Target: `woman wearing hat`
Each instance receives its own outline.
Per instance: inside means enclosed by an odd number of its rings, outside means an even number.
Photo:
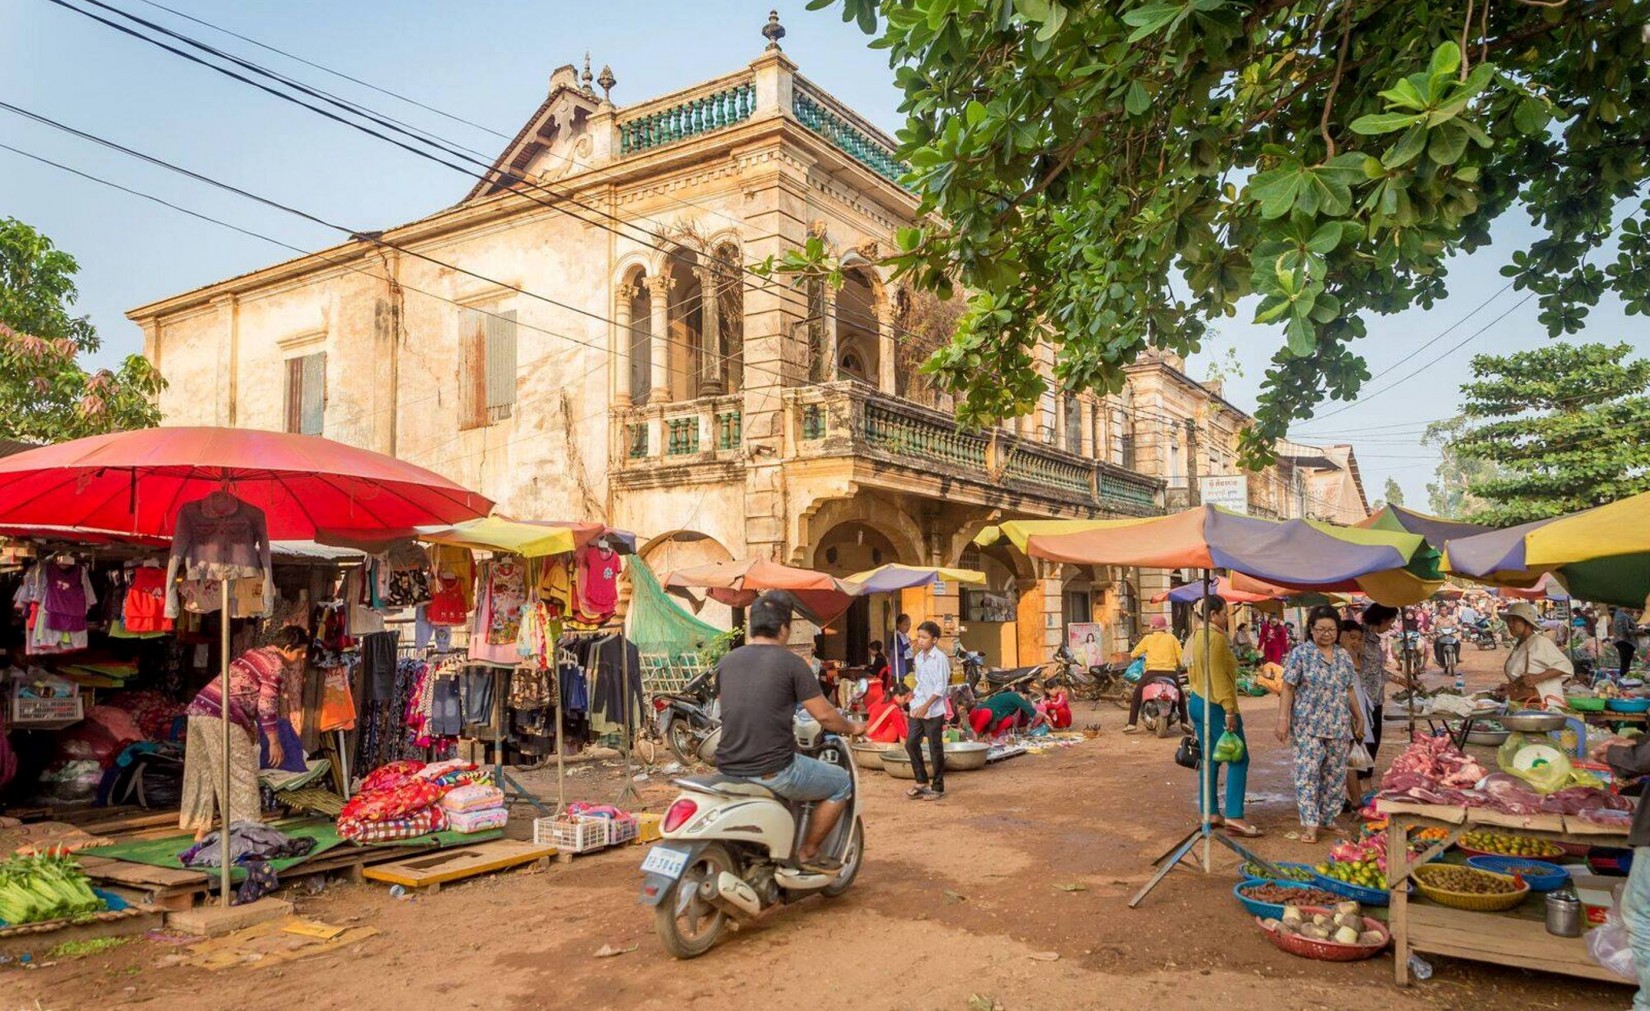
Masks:
[[[1133,692],[1127,725],[1122,729],[1125,734],[1135,733],[1145,688],[1155,681],[1164,679],[1176,684],[1178,670],[1183,665],[1180,643],[1167,629],[1167,621],[1163,615],[1154,615],[1151,619],[1151,632],[1144,636],[1131,652],[1131,658],[1145,657],[1145,670]],[[1177,714],[1181,722],[1185,722],[1184,714]]]
[[[1531,602],[1518,602],[1506,608],[1501,614],[1515,645],[1505,663],[1504,672],[1509,681],[1508,694],[1510,699],[1524,704],[1543,705],[1549,697],[1563,699],[1563,682],[1575,673],[1572,663],[1553,641],[1540,632],[1541,619]]]

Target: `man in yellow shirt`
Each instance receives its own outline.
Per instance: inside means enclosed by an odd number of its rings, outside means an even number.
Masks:
[[[1145,670],[1133,693],[1128,720],[1123,733],[1135,733],[1145,687],[1156,681],[1165,679],[1173,683],[1182,664],[1182,652],[1179,642],[1167,629],[1166,619],[1161,615],[1151,617],[1152,631],[1142,638],[1130,654],[1132,658],[1145,657]],[[1178,714],[1183,724],[1186,718],[1182,712]]]
[[[1201,626],[1189,635],[1186,661],[1190,693],[1188,709],[1197,726],[1197,736],[1210,750],[1223,731],[1230,731],[1242,739],[1244,735],[1236,688],[1237,660],[1227,636],[1229,617],[1226,601],[1218,596],[1206,596],[1202,606],[1208,628],[1209,660],[1204,660],[1205,632]],[[1248,748],[1245,740],[1244,756],[1240,761],[1228,763],[1224,803],[1218,811],[1215,799],[1220,764],[1205,757],[1199,772],[1199,803],[1217,825],[1223,821],[1229,835],[1250,838],[1263,834],[1260,829],[1246,823],[1243,818],[1248,766]]]

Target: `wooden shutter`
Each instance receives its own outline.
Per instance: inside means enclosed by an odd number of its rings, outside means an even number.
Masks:
[[[301,431],[303,386],[303,358],[292,358],[285,361],[284,387],[284,431],[296,433]]]
[[[485,381],[485,406],[489,423],[509,417],[516,398],[517,350],[517,312],[513,310],[485,315],[484,352],[486,372]]]
[[[326,401],[326,352],[315,352],[297,360],[301,367],[301,386],[299,432],[309,435],[322,435],[324,428],[324,413]]]

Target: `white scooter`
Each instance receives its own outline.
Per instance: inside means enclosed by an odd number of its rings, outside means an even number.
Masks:
[[[640,867],[644,874],[639,903],[655,907],[655,929],[668,952],[678,959],[695,958],[712,948],[733,921],[753,918],[769,908],[812,895],[840,896],[854,883],[864,855],[863,826],[859,818],[856,768],[844,740],[828,733],[811,716],[800,712],[793,724],[799,753],[840,766],[848,773],[853,789],[846,811],[821,848],[821,854],[841,862],[833,873],[805,871],[795,857],[808,830],[814,803],[785,801],[755,781],[715,774],[673,780],[683,791],[666,812],[661,827],[663,841],[652,847]]]

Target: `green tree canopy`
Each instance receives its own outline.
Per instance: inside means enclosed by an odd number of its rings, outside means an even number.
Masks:
[[[1488,503],[1470,516],[1474,521],[1500,525],[1521,523],[1600,505],[1650,488],[1650,395],[1650,360],[1630,359],[1631,345],[1555,344],[1506,356],[1477,355],[1472,361],[1473,381],[1463,386],[1465,424],[1447,448],[1462,458],[1494,464],[1497,471],[1472,481],[1468,491]]]
[[[78,295],[73,279],[79,268],[75,260],[31,227],[13,218],[0,219],[0,437],[32,442],[50,442],[157,424],[160,416],[153,400],[165,383],[142,356],[127,356],[116,370],[102,369],[89,373],[78,364],[79,355],[99,350],[101,343],[88,317],[71,312]]]
[[[1393,477],[1389,476],[1385,481],[1384,490],[1384,500],[1387,505],[1404,505],[1404,495],[1401,487]]]
[[[1437,447],[1440,455],[1433,482],[1427,484],[1429,512],[1439,517],[1463,519],[1485,508],[1488,504],[1471,493],[1470,487],[1499,474],[1499,467],[1491,460],[1463,458],[1452,445],[1468,428],[1468,419],[1461,414],[1452,418],[1428,424],[1421,440],[1423,444]]]
[[[1191,355],[1210,321],[1231,315],[1253,294],[1255,320],[1281,331],[1245,447],[1249,460],[1264,459],[1291,420],[1307,417],[1323,398],[1352,400],[1369,374],[1353,347],[1371,315],[1430,306],[1447,295],[1447,259],[1487,244],[1490,224],[1516,204],[1526,208],[1541,237],[1513,254],[1505,272],[1539,296],[1542,320],[1553,334],[1575,332],[1603,292],[1613,288],[1631,312],[1650,312],[1649,242],[1644,150],[1650,142],[1650,50],[1644,35],[1650,0],[1114,0],[840,0],[843,11],[888,51],[908,120],[898,136],[921,204],[920,226],[901,230],[895,262],[924,286],[947,291],[954,279],[970,294],[955,337],[927,366],[958,395],[963,420],[985,421],[1027,411],[1042,389],[1032,349],[1045,339],[1057,346],[1056,383],[1067,388],[1120,389],[1124,367],[1151,345]],[[1586,257],[1614,235],[1620,257],[1603,268]],[[799,251],[783,267],[806,270],[810,256]],[[1626,225],[1613,220],[1633,200]]]

